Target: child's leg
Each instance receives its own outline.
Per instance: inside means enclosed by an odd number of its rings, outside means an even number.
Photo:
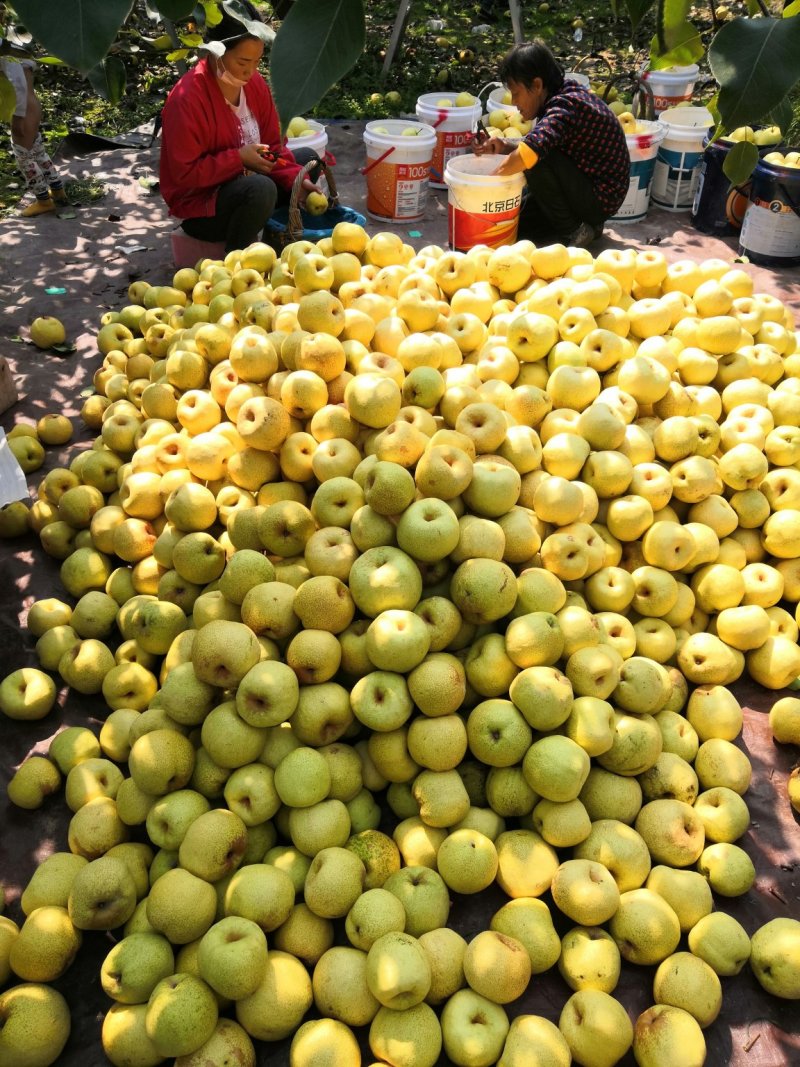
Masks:
[[[41,106],[33,90],[32,73],[29,68],[24,68],[26,95],[24,101],[18,100],[18,106],[12,121],[12,147],[18,167],[28,188],[35,196],[37,200],[22,211],[23,216],[29,217],[55,210],[55,206],[50,197],[49,188],[51,176],[58,178],[57,173],[43,146],[39,132],[41,117]],[[48,164],[47,172],[42,165],[43,161]]]

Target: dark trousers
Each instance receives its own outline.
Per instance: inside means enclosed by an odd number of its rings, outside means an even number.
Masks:
[[[247,175],[241,175],[221,185],[218,191],[215,216],[185,219],[182,223],[182,228],[189,236],[206,241],[224,241],[226,252],[242,248],[261,239],[264,226],[279,204],[288,202],[289,192],[279,188],[270,176],[251,173]],[[303,148],[294,153],[296,161],[302,165],[313,160],[319,160],[318,154],[311,149]],[[319,168],[315,168],[308,174],[312,181],[316,181],[319,175]]]
[[[573,233],[583,222],[601,228],[605,220],[605,215],[598,201],[589,177],[563,152],[554,148],[547,156],[525,172],[527,188],[523,195],[519,227],[519,237],[540,243],[562,241]]]

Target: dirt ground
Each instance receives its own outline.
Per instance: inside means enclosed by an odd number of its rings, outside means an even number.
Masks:
[[[159,196],[148,191],[146,179],[157,174],[157,150],[118,149],[90,155],[71,151],[67,145],[60,161],[67,177],[102,180],[107,195],[90,206],[75,208],[73,218],[6,219],[0,225],[0,353],[11,362],[21,401],[0,417],[6,431],[19,420],[59,410],[74,418],[75,438],[68,447],[48,450],[45,467],[28,479],[32,491],[47,470],[67,462],[92,439],[77,416],[100,360],[93,340],[101,313],[126,303],[126,288],[135,277],[164,284],[173,272],[168,235],[174,226]],[[799,828],[786,799],[786,780],[797,752],[772,744],[765,713],[775,696],[744,682],[734,689],[745,708],[745,729],[739,743],[754,765],[753,785],[747,795],[753,822],[742,843],[757,867],[756,885],[742,898],[722,903],[751,933],[770,917],[800,915]],[[41,723],[0,722],[0,882],[7,886],[8,914],[19,921],[18,894],[39,862],[54,849],[66,849],[67,810],[60,796],[36,813],[25,813],[7,803],[5,787],[16,766],[31,753],[46,751],[50,738],[63,724],[93,723],[97,729],[105,712],[100,700],[62,692],[59,707]],[[747,967],[739,977],[723,980],[724,1002],[721,1017],[707,1032],[709,1067],[792,1067],[800,1062],[800,1021],[795,1004],[766,996]],[[20,628],[32,599],[61,594],[57,566],[32,537],[0,546],[0,650],[4,673],[36,661],[31,637]],[[59,1063],[64,1067],[100,1067],[105,1061],[99,1039],[101,1019],[109,1004],[99,985],[99,967],[112,942],[110,935],[88,934],[78,960],[57,986],[70,1001],[73,1033]],[[735,258],[734,245],[698,234],[689,227],[687,217],[653,210],[645,222],[610,229],[598,248],[657,244],[669,259]],[[343,204],[364,211],[362,122],[331,124],[329,148],[337,158],[336,176]],[[509,1008],[509,1014],[538,1013],[556,1021],[568,991],[556,971],[534,978],[526,995]],[[65,357],[42,352],[21,340],[34,316],[51,313],[61,318],[78,351]],[[454,899],[452,924],[467,937],[486,927],[503,894]],[[425,221],[400,231],[415,246],[447,243],[446,193],[432,193]],[[749,268],[758,289],[778,296],[800,316],[800,272]],[[651,1002],[652,969],[625,967],[617,993],[633,1018]],[[258,1048],[258,1064],[279,1067],[288,1063],[288,1042]],[[64,294],[46,294],[47,288],[64,288]],[[407,235],[411,228],[421,232],[419,239]],[[370,233],[384,228],[369,221]],[[631,1054],[621,1064],[633,1067]]]

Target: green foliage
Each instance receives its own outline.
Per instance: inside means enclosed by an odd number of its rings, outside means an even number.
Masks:
[[[657,31],[651,44],[651,68],[658,69],[678,65],[688,65],[696,62],[704,55],[704,47],[698,30],[688,18],[688,12],[692,5],[690,0],[659,0],[657,12]]]
[[[631,25],[631,32],[633,36],[642,20],[649,11],[654,7],[656,0],[625,0],[625,5]]]
[[[117,55],[108,55],[98,65],[88,72],[87,78],[97,93],[112,104],[118,104],[124,95],[127,82],[127,76],[124,62]]]
[[[85,74],[97,66],[107,54],[132,6],[132,0],[15,0],[14,6],[17,14],[36,39],[51,53]]]
[[[9,80],[4,74],[0,74],[0,121],[6,123],[10,123],[16,106],[16,95],[14,89]]]
[[[759,158],[758,148],[753,142],[743,141],[733,145],[728,152],[723,163],[723,172],[734,187],[740,185],[748,179],[758,162]]]
[[[295,0],[281,27],[272,50],[270,66],[272,83],[276,104],[284,130],[293,116],[302,114],[317,103],[331,87],[349,71],[364,50],[365,24],[362,0]]]
[[[779,108],[800,77],[800,65],[797,58],[800,53],[800,15],[787,18],[738,18],[722,26],[710,46],[708,56],[712,72],[719,83],[718,107],[725,130],[763,120],[774,109]]]

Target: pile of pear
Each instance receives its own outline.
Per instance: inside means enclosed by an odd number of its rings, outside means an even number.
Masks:
[[[0,685],[0,709],[13,719],[44,719],[64,687],[102,698],[108,713],[99,731],[71,726],[20,766],[8,789],[14,804],[33,810],[61,788],[71,814],[66,843],[39,867],[20,898],[24,924],[0,924],[0,980],[21,982],[0,995],[0,1065],[56,1063],[69,1034],[69,1011],[52,983],[70,967],[86,930],[112,932],[100,980],[110,1000],[101,1035],[108,1061],[120,1067],[256,1062],[253,1042],[292,1038],[291,1067],[361,1064],[360,1030],[376,1061],[396,1067],[433,1067],[443,1050],[454,1065],[613,1065],[632,1047],[639,1067],[701,1067],[726,980],[748,966],[770,994],[800,999],[800,922],[786,915],[749,934],[724,905],[751,890],[756,872],[744,847],[752,766],[739,745],[743,710],[729,687],[743,675],[778,691],[800,675],[800,349],[791,311],[776,297],[756,292],[746,269],[718,260],[668,262],[657,249],[590,252],[560,245],[415,251],[398,236],[340,223],[328,239],[290,244],[280,255],[261,243],[177,273],[170,286],[132,282],[128,306],[104,316],[96,339],[103,358],[81,416],[97,434],[94,446],[45,476],[25,520],[60,564],[66,597],[35,601],[26,620],[41,667],[16,669]],[[476,895],[496,883],[508,899],[469,942],[449,926],[452,894]],[[559,1023],[506,1009],[553,966],[565,981]],[[614,994],[623,964],[652,967],[652,1005],[633,1022]],[[776,741],[800,743],[800,701],[789,696],[772,710]]]

